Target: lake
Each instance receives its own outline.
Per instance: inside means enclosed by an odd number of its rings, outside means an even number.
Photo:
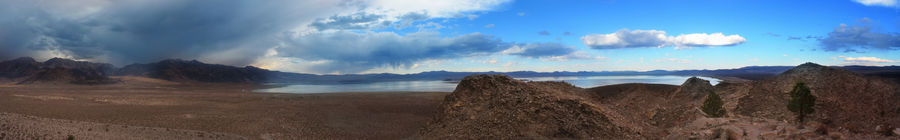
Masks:
[[[327,93],[350,92],[452,92],[458,83],[435,80],[433,81],[406,81],[384,82],[366,83],[344,84],[320,84],[322,85],[306,84],[276,83],[270,85],[278,85],[278,87],[265,89],[256,90],[256,92],[289,93]],[[586,88],[608,85],[628,83],[646,83],[661,84],[680,85],[691,76],[565,76],[561,77],[539,77],[517,78],[516,79],[535,81],[564,81],[579,87]],[[706,77],[699,77],[702,79],[709,80],[712,85],[717,84],[719,80],[714,78]]]

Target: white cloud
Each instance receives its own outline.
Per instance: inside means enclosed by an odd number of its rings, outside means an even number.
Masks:
[[[520,12],[516,14],[519,16],[524,16],[527,14],[523,12]]]
[[[433,29],[437,30],[445,28],[446,27],[438,23],[432,22],[428,22],[424,24],[421,24],[417,25],[417,28],[420,30],[427,30],[431,29],[427,27],[433,27]]]
[[[898,3],[897,0],[854,0],[854,1],[862,4],[868,6],[877,6],[894,7],[898,7]]]
[[[489,24],[484,26],[486,28],[493,28],[496,26],[493,24]]]
[[[702,33],[697,33],[691,34],[680,35],[673,37],[668,38],[669,43],[671,43],[676,46],[725,46],[734,45],[742,43],[746,41],[746,39],[738,35],[729,35],[727,36],[721,33],[714,33],[710,34]]]
[[[511,61],[506,63],[502,66],[506,67],[510,67],[519,64],[517,62]]]
[[[483,64],[497,64],[498,62],[499,61],[495,58],[490,58],[492,59],[488,59],[481,62]]]
[[[663,62],[674,63],[678,63],[685,64],[690,63],[692,62],[688,59],[669,58],[664,58],[662,59],[656,59],[656,62]]]
[[[887,63],[896,63],[900,62],[900,61],[896,61],[892,60],[883,59],[875,57],[852,57],[838,56],[842,58],[843,58],[844,61],[863,62],[868,62]]]
[[[606,34],[591,34],[580,37],[584,44],[594,49],[607,49],[626,48],[649,47],[662,47],[666,46],[685,47],[714,46],[728,46],[740,44],[746,41],[746,39],[738,35],[725,35],[721,33],[714,33],[710,34],[704,33],[684,34],[676,36],[667,36],[665,31],[653,30],[634,30],[622,29],[614,33]]]
[[[502,4],[507,3],[512,0],[429,0],[425,1],[421,0],[376,0],[368,3],[365,11],[371,11],[371,13],[384,13],[388,15],[400,15],[412,12],[418,12],[425,11],[431,17],[443,17],[441,18],[453,17],[458,14],[477,11],[484,11],[491,10],[495,7]]]
[[[603,61],[607,59],[607,57],[599,56],[594,56],[586,52],[582,51],[577,51],[570,54],[558,56],[556,56],[541,58],[541,60],[551,61],[562,62],[566,62],[570,60],[590,60]]]
[[[480,16],[476,15],[472,14],[473,15],[468,15],[467,17],[469,20],[473,20],[478,18]]]

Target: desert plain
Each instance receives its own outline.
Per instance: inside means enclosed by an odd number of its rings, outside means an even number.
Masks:
[[[139,77],[112,77],[123,81],[119,83],[106,85],[36,84],[25,85],[7,84],[0,85],[0,139],[65,139],[71,137],[75,139],[322,139],[402,139],[413,135],[432,117],[446,93],[399,92],[395,93],[345,93],[299,94],[263,93],[253,92],[253,89],[266,88],[262,85],[244,84],[178,83]]]

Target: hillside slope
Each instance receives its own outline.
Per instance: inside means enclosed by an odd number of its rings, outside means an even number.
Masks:
[[[814,114],[812,116],[816,120],[835,128],[840,127],[856,132],[875,132],[877,127],[900,127],[900,92],[896,84],[879,78],[866,77],[846,70],[827,67],[812,63],[806,63],[785,72],[777,76],[754,83],[747,96],[741,98],[736,111],[742,115],[783,120],[793,120],[793,114],[787,110],[786,105],[790,98],[788,94],[796,82],[803,82],[810,87],[812,94],[817,97]]]
[[[563,82],[524,82],[501,75],[473,75],[463,79],[455,91],[446,97],[433,121],[421,130],[417,138],[432,139],[547,139],[570,138],[580,139],[591,138],[616,139],[639,137],[640,133],[636,126],[625,121],[626,117],[617,114],[606,106],[595,103],[584,97],[582,89]]]
[[[210,64],[203,63],[195,60],[190,61],[175,59],[168,60],[165,60],[154,63],[142,64],[134,64],[126,66],[118,70],[116,75],[135,76],[140,76],[180,82],[204,82],[227,83],[259,83],[266,82],[268,70],[258,68],[249,66],[243,68],[224,65]]]

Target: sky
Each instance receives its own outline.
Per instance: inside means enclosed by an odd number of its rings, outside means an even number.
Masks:
[[[900,4],[897,0],[631,0],[538,0],[524,1],[502,0],[323,0],[87,0],[0,0],[0,60],[27,56],[42,60],[56,57],[113,64],[119,67],[134,63],[147,63],[167,59],[182,59],[237,66],[253,66],[280,71],[322,74],[388,73],[416,73],[426,71],[593,71],[715,69],[737,68],[746,66],[793,65],[810,62],[828,65],[870,65],[879,66],[900,64]]]

